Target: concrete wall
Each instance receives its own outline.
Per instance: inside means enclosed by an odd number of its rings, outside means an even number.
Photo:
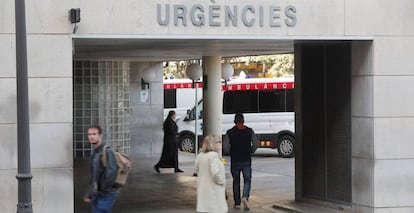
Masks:
[[[157,157],[162,150],[163,140],[163,133],[162,129],[163,119],[163,105],[162,66],[156,63],[142,62],[131,62],[130,67],[130,112],[131,118],[130,122],[131,126],[131,140],[132,154],[134,158],[147,157],[155,155]],[[145,69],[146,69],[152,66],[158,67],[158,69],[154,69],[155,75],[155,79],[150,82],[149,97],[147,101],[142,101],[141,98],[142,93],[141,82],[142,75]]]
[[[36,2],[26,1],[27,42],[28,58],[29,96],[31,163],[33,177],[32,182],[32,203],[34,212],[73,212],[73,169],[72,146],[72,57],[71,26],[67,19],[67,11],[72,3],[68,1],[64,2],[41,1]],[[0,62],[1,66],[0,71],[0,132],[1,138],[0,159],[0,192],[0,205],[3,212],[15,212],[17,208],[17,181],[16,177],[17,171],[16,78],[15,58],[16,50],[15,40],[14,1],[10,0],[0,1]]]
[[[323,39],[369,36],[374,40],[372,44],[362,43],[354,45],[353,54],[352,110],[353,136],[353,196],[354,210],[358,212],[412,212],[414,208],[414,174],[410,168],[414,161],[413,145],[414,113],[414,71],[411,57],[414,52],[414,0],[335,0],[280,0],[276,1],[266,0],[259,1],[235,0],[215,1],[220,5],[240,5],[267,6],[276,4],[284,8],[287,4],[296,5],[298,21],[294,29],[283,26],[276,28],[255,26],[247,27],[239,23],[239,27],[186,26],[161,26],[157,24],[156,4],[176,3],[160,0],[143,2],[134,0],[116,1],[112,0],[68,1],[26,1],[27,19],[30,115],[33,179],[33,203],[35,212],[73,212],[72,127],[72,50],[71,35],[73,26],[68,21],[68,9],[80,7],[82,11],[78,34],[124,35],[143,36],[161,35],[167,37],[179,36],[196,37],[210,36],[215,37],[225,36],[266,37],[290,39],[304,38]],[[5,212],[15,211],[17,202],[17,182],[15,178],[17,165],[16,134],[16,108],[14,10],[14,0],[2,0],[0,4],[0,63],[2,67],[0,73],[0,131],[2,147],[0,151],[0,176],[1,186],[0,205]],[[160,151],[162,144],[162,132],[149,130],[162,127],[162,92],[160,76],[151,84],[150,103],[140,103],[139,71],[135,73],[137,78],[132,81],[135,70],[131,69],[131,94],[138,93],[131,99],[132,127],[137,131],[130,133],[136,155],[149,155]],[[194,0],[182,0],[176,4],[194,5]],[[210,1],[200,1],[206,8],[214,3]],[[45,150],[53,150],[47,152],[48,159],[44,158]],[[142,119],[142,115],[154,115]]]
[[[412,143],[414,123],[412,110],[413,104],[410,97],[414,96],[413,87],[414,79],[412,75],[399,73],[375,74],[382,69],[372,69],[378,66],[391,66],[383,61],[392,61],[393,56],[386,54],[389,58],[378,59],[375,53],[381,45],[381,40],[377,39],[372,44],[364,43],[355,43],[353,50],[353,78],[352,88],[353,106],[352,111],[353,139],[353,199],[355,210],[359,212],[380,212],[384,211],[411,212],[414,207],[413,191],[414,183],[413,179],[414,174],[408,166],[413,163]],[[406,51],[400,48],[404,53],[398,53],[405,61],[409,61]],[[396,51],[393,43],[385,44],[390,47],[386,52]],[[398,70],[406,65],[399,58],[397,63],[404,64],[394,68]],[[366,58],[371,58],[373,63],[369,62]],[[403,68],[400,72],[408,72]]]
[[[373,35],[375,40],[371,43],[355,43],[353,47],[352,117],[353,135],[353,208],[355,212],[414,212],[414,173],[410,167],[414,162],[413,145],[412,141],[414,125],[414,102],[412,98],[414,94],[414,71],[411,57],[414,52],[414,15],[411,11],[414,6],[414,2],[406,0],[392,1],[362,1],[353,0],[346,2],[346,33],[357,35]],[[387,17],[383,14],[393,14]]]
[[[28,35],[28,57],[30,132],[32,179],[32,198],[34,212],[55,212],[60,211],[73,212],[73,178],[72,143],[72,74],[71,41],[69,36],[63,35]],[[3,184],[0,187],[2,194],[0,198],[0,205],[5,212],[11,212],[16,211],[17,197],[17,182],[16,178],[17,158],[16,99],[15,56],[15,45],[11,44],[8,48],[0,50],[1,54],[6,56],[1,63],[7,68],[1,72],[0,83],[0,127],[2,148],[1,149],[0,180]],[[14,35],[1,35],[0,43],[5,44],[4,40],[10,41]],[[49,202],[52,198],[61,197],[53,202]],[[48,44],[48,48],[44,48],[44,44]]]
[[[249,5],[256,6],[263,5],[267,14],[268,11],[267,6],[276,4],[284,10],[289,1],[274,1],[268,0],[256,1],[236,0],[216,1],[216,4],[209,1],[201,1],[195,2],[191,0],[175,1],[174,2],[162,0],[149,1],[143,4],[142,1],[128,0],[123,1],[116,4],[111,0],[106,0],[107,4],[102,4],[103,1],[95,0],[90,1],[81,1],[79,5],[82,9],[82,15],[83,19],[79,27],[79,34],[106,34],[143,35],[162,35],[166,36],[175,35],[192,35],[196,36],[211,35],[227,35],[231,34],[244,35],[266,35],[273,34],[288,35],[288,30],[286,26],[281,23],[281,27],[276,27],[270,30],[267,23],[269,18],[265,15],[265,27],[258,26],[258,19],[257,17],[255,26],[251,27],[244,26],[240,19],[237,27],[228,27],[224,26],[224,16],[219,17],[216,21],[221,22],[221,26],[208,26],[208,7],[211,5],[221,5],[223,10],[224,5],[240,5],[238,10],[241,14],[242,7]],[[194,26],[187,14],[187,26],[183,26],[181,20],[176,27],[171,19],[169,24],[165,26],[160,26],[157,21],[157,4],[161,4],[164,12],[166,4],[170,4],[170,8],[176,5],[185,5],[189,13],[192,6],[197,3],[204,6],[206,17],[206,25],[202,27]],[[317,7],[318,4],[312,4],[301,1],[299,5],[303,3]],[[322,23],[326,23],[322,20],[315,20],[315,22]],[[173,10],[170,10],[170,17],[174,14]],[[333,16],[336,11],[329,11]],[[343,30],[339,25],[334,28],[339,28]],[[306,8],[300,9],[306,12]],[[333,3],[334,8],[337,3]],[[325,32],[330,32],[328,28]],[[255,11],[258,12],[258,6]]]

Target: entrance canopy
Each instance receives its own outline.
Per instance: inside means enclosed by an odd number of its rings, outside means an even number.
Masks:
[[[136,61],[169,61],[178,60],[199,59],[203,56],[219,56],[223,57],[272,54],[285,53],[293,53],[293,40],[288,40],[272,39],[268,37],[264,38],[196,38],[142,38],[120,37],[84,37],[78,38],[74,37],[75,53],[75,58],[115,58],[130,59]]]

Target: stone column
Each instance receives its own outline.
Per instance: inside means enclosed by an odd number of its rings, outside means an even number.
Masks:
[[[221,56],[204,56],[203,59],[203,123],[203,134],[204,136],[212,134],[221,136],[222,108],[222,101],[221,78]]]
[[[362,213],[369,212],[414,212],[413,190],[414,186],[414,173],[412,167],[414,160],[413,146],[414,108],[413,94],[414,88],[414,72],[412,68],[412,56],[414,52],[413,37],[379,37],[374,38],[374,42],[354,42],[353,46],[352,105],[352,120],[353,142],[352,148],[353,166],[353,211]]]

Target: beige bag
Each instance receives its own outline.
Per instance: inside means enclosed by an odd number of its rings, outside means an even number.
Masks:
[[[127,183],[127,179],[132,166],[132,162],[130,159],[126,154],[115,151],[114,152],[115,156],[118,167],[117,171],[117,175],[114,183],[115,187],[119,187],[123,186]],[[105,167],[107,166],[107,148],[110,147],[106,145],[103,149],[102,158],[102,162]]]

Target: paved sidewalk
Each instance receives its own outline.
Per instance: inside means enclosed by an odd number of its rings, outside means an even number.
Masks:
[[[167,169],[161,170],[161,174],[157,174],[153,169],[153,165],[157,162],[159,157],[152,157],[137,159],[135,161],[133,171],[130,175],[127,187],[123,188],[113,210],[114,213],[131,213],[135,212],[150,213],[180,213],[195,212],[196,204],[196,177],[192,177],[195,155],[184,153],[180,153],[179,159],[180,163],[180,168],[185,171],[182,173],[174,173],[172,169]],[[333,209],[328,209],[292,202],[294,198],[294,178],[291,176],[284,176],[279,174],[269,173],[253,169],[254,182],[252,184],[252,194],[249,202],[252,213],[270,213],[274,212],[284,213],[288,212],[331,213],[337,212]],[[91,212],[90,206],[82,202],[82,197],[88,181],[88,161],[75,161],[75,213]],[[226,165],[227,181],[227,190],[229,194],[228,204],[230,213],[237,212],[245,212],[242,210],[236,210],[232,208],[232,188],[231,176],[229,172],[229,165]],[[286,186],[280,186],[281,181],[290,183]],[[272,208],[275,204],[281,208]],[[271,185],[279,187],[268,187]]]

